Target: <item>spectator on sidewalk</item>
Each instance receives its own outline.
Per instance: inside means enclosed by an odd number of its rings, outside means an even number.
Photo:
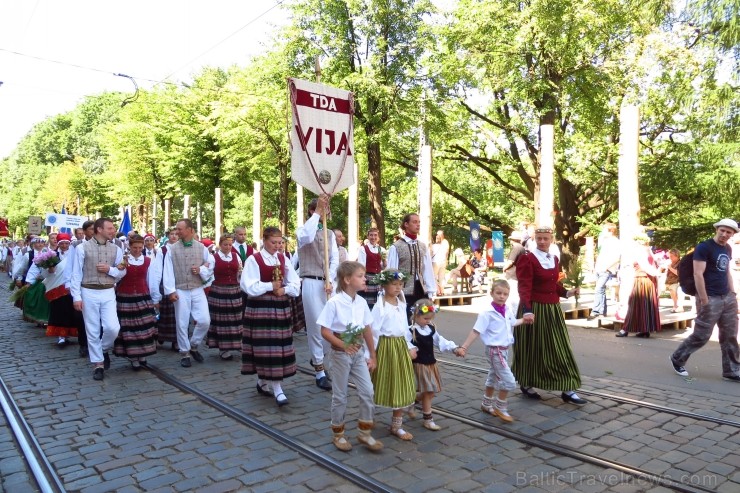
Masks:
[[[598,254],[594,269],[597,276],[594,297],[594,303],[590,314],[587,320],[592,320],[599,317],[607,315],[607,304],[606,287],[609,281],[616,276],[619,270],[620,258],[621,254],[616,225],[611,223],[604,223],[602,233],[598,241]]]

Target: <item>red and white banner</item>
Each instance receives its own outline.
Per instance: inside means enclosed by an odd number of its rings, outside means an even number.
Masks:
[[[293,181],[318,195],[324,193],[332,195],[354,184],[354,153],[353,130],[354,100],[351,92],[328,86],[292,78],[287,81],[293,119],[290,137],[292,166],[291,171]]]

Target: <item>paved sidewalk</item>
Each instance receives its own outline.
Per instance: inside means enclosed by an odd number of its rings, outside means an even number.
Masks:
[[[88,362],[78,358],[75,345],[60,351],[39,329],[22,321],[19,311],[6,302],[7,293],[0,289],[0,335],[4,348],[0,355],[0,375],[8,385],[68,491],[96,492],[113,491],[221,492],[230,491],[361,491],[358,487],[261,434],[226,417],[196,399],[160,381],[148,371],[132,372],[126,362],[116,357],[103,382],[94,382]],[[239,375],[239,361],[222,362],[215,350],[203,351],[207,360],[188,369],[180,367],[178,355],[165,348],[149,361],[188,383],[396,489],[409,492],[446,491],[615,491],[667,491],[612,471],[491,434],[445,417],[434,418],[444,429],[435,433],[423,428],[420,419],[409,421],[406,427],[416,438],[405,443],[389,435],[390,409],[378,409],[375,436],[385,443],[385,451],[374,455],[358,445],[349,453],[338,452],[332,445],[329,423],[330,393],[317,389],[310,375],[299,374],[285,382],[284,389],[291,404],[279,409],[272,400],[255,393],[255,378]],[[712,486],[715,491],[737,493],[740,489],[740,430],[599,399],[581,408],[564,403],[554,394],[545,394],[545,402],[532,402],[515,395],[510,400],[510,412],[518,419],[509,428],[677,478],[683,475]],[[691,410],[719,413],[740,421],[737,395],[721,396],[698,392],[677,394],[675,389],[636,384],[584,377],[584,385],[616,394],[627,393],[634,398],[657,394],[669,405]],[[499,426],[500,421],[478,411],[485,375],[460,368],[441,366],[445,388],[433,404]],[[357,398],[351,394],[347,428],[354,441],[357,413]],[[305,335],[295,339],[299,366],[309,367]],[[467,362],[483,366],[481,357],[471,356]]]

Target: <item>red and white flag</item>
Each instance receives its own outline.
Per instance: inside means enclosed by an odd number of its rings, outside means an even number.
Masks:
[[[351,92],[302,80],[290,78],[287,82],[293,117],[290,139],[292,168],[291,172],[293,180],[314,193],[332,195],[354,184],[354,153],[353,130],[354,100]]]

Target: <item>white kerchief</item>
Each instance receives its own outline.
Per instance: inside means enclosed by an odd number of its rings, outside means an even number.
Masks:
[[[532,252],[538,260],[542,267],[546,269],[551,269],[555,267],[555,263],[554,256],[547,252],[544,252],[538,249],[534,249]]]

